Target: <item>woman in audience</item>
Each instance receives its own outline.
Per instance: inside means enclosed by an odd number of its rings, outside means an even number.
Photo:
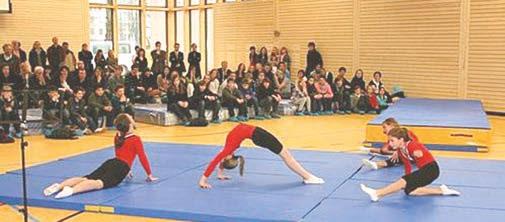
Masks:
[[[148,63],[146,58],[145,55],[145,50],[141,48],[140,48],[137,53],[137,55],[134,61],[134,64],[138,66],[140,72],[143,73],[145,72],[148,67]]]
[[[109,79],[105,78],[104,71],[105,70],[100,67],[97,67],[94,72],[94,74],[91,79],[90,84],[90,90],[93,91],[95,90],[98,85],[102,86],[107,94],[111,93],[114,91],[109,91],[108,85]]]
[[[208,84],[208,88],[211,93],[215,95],[219,95],[219,92],[220,84],[219,80],[217,76],[217,71],[216,69],[212,69],[209,73],[210,81]]]
[[[173,75],[171,81],[171,83],[168,89],[167,96],[167,110],[175,114],[179,119],[183,125],[189,125],[191,119],[191,115],[189,111],[189,102],[188,98],[187,89],[180,79],[179,75]]]
[[[166,65],[165,65],[162,72],[157,77],[157,81],[158,89],[160,90],[160,94],[161,100],[164,104],[166,101],[166,94],[169,86],[170,74],[170,67]]]
[[[47,60],[47,56],[45,51],[41,46],[40,42],[39,41],[35,41],[31,50],[29,54],[29,62],[32,68],[32,71],[34,71],[35,67],[40,66],[42,67],[46,65]]]
[[[388,108],[389,104],[388,103],[391,99],[390,100],[389,95],[386,94],[386,91],[384,87],[381,87],[377,96],[378,104],[379,102],[380,111],[382,111]]]
[[[353,78],[350,83],[352,88],[356,88],[354,87],[358,86],[363,90],[365,90],[365,82],[363,78],[363,71],[360,69],[357,69]]]
[[[287,67],[287,70],[291,72],[291,58],[288,53],[288,51],[286,47],[282,47],[280,53],[279,59],[280,63],[285,63]]]
[[[104,59],[103,51],[100,49],[98,49],[95,56],[94,61],[97,69],[99,66],[103,71],[106,67],[107,63],[105,57]]]
[[[280,57],[279,57],[280,55],[279,50],[278,48],[274,46],[274,48],[273,46],[271,52],[270,56],[270,60],[269,60],[271,64],[277,64],[281,61],[279,61]]]
[[[37,108],[42,104],[39,102],[45,98],[42,96],[46,94],[42,91],[48,88],[49,84],[48,80],[47,79],[44,74],[44,70],[41,66],[37,66],[34,70],[34,74],[30,79],[30,90],[34,90],[31,92],[32,98],[32,107]]]
[[[292,95],[291,99],[296,106],[297,107],[295,113],[295,115],[302,116],[305,114],[310,114],[311,106],[310,96],[309,95],[307,90],[306,81],[302,78],[301,78],[297,80],[295,88]]]
[[[114,72],[114,67],[118,66],[118,58],[116,58],[114,50],[110,49],[108,52],[108,56],[106,61],[107,67],[110,72]]]
[[[238,66],[236,73],[235,71],[236,75],[236,80],[238,84],[242,84],[241,83],[244,78],[246,78],[246,67],[244,63],[240,63]]]
[[[374,86],[377,94],[379,90],[379,89],[384,87],[384,84],[382,82],[382,73],[379,71],[375,71],[373,75],[373,79],[369,82],[369,86],[370,85]]]
[[[331,108],[333,97],[333,93],[330,86],[326,81],[326,79],[321,77],[315,84],[317,94],[316,96],[321,98],[321,102],[323,107],[322,114],[329,115],[333,114],[332,107]]]
[[[269,59],[268,58],[268,52],[266,48],[267,47],[263,47],[260,49],[260,53],[258,57],[258,63],[262,64],[263,65],[269,64],[268,63]]]

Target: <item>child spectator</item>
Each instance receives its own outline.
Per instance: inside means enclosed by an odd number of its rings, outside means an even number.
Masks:
[[[321,96],[321,102],[323,106],[323,110],[322,113],[326,115],[330,115],[334,112],[332,112],[332,107],[333,93],[330,86],[326,81],[325,78],[320,78],[317,83],[318,84],[315,84],[317,94]]]
[[[231,72],[226,80],[223,81],[219,87],[218,94],[219,96],[223,96],[222,95],[223,90],[227,87],[228,83],[229,80],[233,80],[235,83],[235,88],[238,89],[238,86],[236,82],[236,74],[233,72]]]
[[[106,127],[112,127],[113,123],[114,115],[114,111],[111,102],[105,94],[104,87],[101,85],[97,85],[94,91],[88,98],[88,114],[97,125],[102,127],[103,123],[100,125],[98,123],[99,118],[105,118],[105,123]]]
[[[77,75],[72,76],[71,80],[69,82],[71,88],[74,92],[74,96],[75,95],[75,91],[77,88],[81,88],[84,90],[84,94],[85,94],[84,98],[88,98],[86,97],[90,95],[89,94],[93,92],[93,90],[91,90],[91,82],[87,76],[86,71],[85,69],[79,69]]]
[[[205,110],[209,108],[212,112],[212,118],[211,123],[219,123],[221,122],[219,118],[220,105],[217,96],[209,92],[206,82],[200,80],[197,84],[195,91],[190,99],[190,108],[197,110],[198,114],[198,118],[205,118]]]
[[[259,56],[256,51],[256,47],[255,46],[251,46],[249,50],[249,62],[250,66],[255,66],[258,62],[259,59],[258,58]]]
[[[259,104],[252,86],[254,84],[253,83],[252,79],[245,78],[240,85],[239,89],[242,95],[246,101],[247,106],[249,107],[253,107],[255,114],[255,119],[259,120],[263,120],[264,119],[261,115],[260,117],[259,108]]]
[[[316,65],[315,69],[310,73],[310,76],[315,78],[316,80],[320,78],[321,77],[325,77],[325,72],[322,67],[321,65]]]
[[[107,84],[109,79],[106,78],[104,73],[104,69],[97,67],[94,72],[94,74],[91,79],[90,82],[89,90],[92,91],[94,91],[96,87],[100,85],[100,86],[104,87],[104,90],[108,93],[114,92],[107,89],[109,89]]]
[[[308,45],[308,50],[306,58],[307,66],[305,71],[306,75],[310,75],[317,65],[323,66],[323,60],[321,54],[316,50],[316,46],[314,42],[309,42]]]
[[[323,78],[325,78],[326,82],[331,85],[332,85],[332,84],[334,81],[334,76],[333,72],[327,72],[326,69],[323,68],[322,70],[323,74]]]
[[[354,89],[354,94],[351,95],[351,108],[352,112],[361,114],[362,115],[369,111],[369,100],[367,97],[367,96],[362,93],[362,89],[358,86],[357,85]]]
[[[259,86],[258,86],[256,94],[259,101],[259,105],[263,110],[264,114],[264,118],[268,119],[273,118],[280,118],[280,117],[277,113],[279,103],[282,99],[279,93],[275,91],[275,90],[270,81],[268,78],[265,78]]]
[[[17,104],[13,96],[12,89],[11,87],[6,85],[2,87],[2,90],[0,100],[0,121],[20,121]],[[21,131],[20,124],[18,123],[5,123],[1,125],[5,134],[10,132],[9,130],[11,125],[14,127],[15,131],[14,137],[20,138],[21,136]]]
[[[227,81],[227,85],[223,90],[222,94],[223,106],[228,108],[229,116],[230,116],[229,121],[235,122],[242,121],[247,121],[247,105],[245,100],[238,89],[234,79],[229,78]],[[234,108],[235,109],[236,108],[240,109],[239,110],[238,117],[235,116]]]
[[[159,75],[157,77],[157,82],[158,88],[160,91],[160,96],[162,103],[166,103],[166,94],[168,89],[170,76],[170,67],[166,66],[163,68],[163,72]]]
[[[302,116],[305,114],[310,114],[311,107],[310,98],[310,97],[307,90],[306,81],[302,78],[298,80],[297,81],[297,82],[291,98],[293,102],[297,107],[296,112],[295,110],[295,115]]]
[[[73,91],[67,81],[68,77],[69,71],[68,67],[64,66],[61,66],[59,70],[59,79],[58,77],[57,82],[55,85],[58,89],[58,90],[62,95],[64,100],[67,100],[73,96]]]
[[[390,101],[391,100],[387,94],[386,95],[386,91],[384,87],[381,87],[377,96],[378,104],[379,102],[380,111],[382,111],[388,108],[388,101]]]
[[[382,73],[379,71],[375,71],[373,75],[373,79],[369,82],[369,86],[370,85],[374,86],[377,94],[379,90],[379,89],[384,87],[384,83],[383,85],[381,78],[382,78]]]
[[[335,80],[335,84],[333,84],[333,90],[334,96],[333,100],[337,105],[337,113],[340,114],[349,114],[351,113],[350,102],[349,92],[348,91],[345,87],[344,83],[344,79],[342,78],[337,77]]]
[[[83,97],[84,97],[85,90],[79,87],[74,90],[74,96],[70,99],[69,104],[69,111],[70,123],[76,125],[83,131],[85,135],[90,134],[93,132],[102,132],[103,128],[98,129],[95,122],[87,115],[86,110],[86,103]]]
[[[94,60],[96,67],[97,68],[101,68],[103,71],[106,67],[107,63],[102,50],[100,49],[98,49],[95,56]]]
[[[68,122],[70,115],[66,107],[68,102],[61,98],[57,88],[51,87],[48,91],[48,97],[45,102],[43,106],[43,120],[52,125],[60,124],[64,125],[68,124]]]
[[[217,77],[217,71],[216,69],[212,69],[209,74],[210,80],[210,81],[208,84],[208,88],[211,93],[215,95],[219,95],[219,91],[220,83]]]
[[[243,79],[246,78],[246,67],[244,63],[240,63],[238,66],[236,73],[236,80],[237,84],[241,84]]]
[[[363,71],[361,69],[357,69],[359,70],[356,70],[355,74],[352,80],[351,81],[351,86],[353,89],[357,86],[358,86],[363,90],[365,90],[365,82],[363,78]]]
[[[113,74],[108,80],[108,88],[109,92],[115,92],[116,87],[120,85],[124,86],[125,84],[125,79],[122,74],[123,70],[122,66],[116,65],[118,66],[114,66],[113,70]]]
[[[310,97],[311,101],[311,113],[316,116],[321,114],[322,100],[322,96],[319,94],[318,93],[315,85],[315,81],[314,77],[309,77],[309,78],[307,82],[307,91]]]
[[[223,83],[224,80],[228,78],[229,75],[232,71],[228,69],[228,62],[226,61],[222,61],[221,64],[221,68],[217,69],[217,77],[219,81],[220,84]]]
[[[122,113],[126,113],[133,117],[135,116],[134,110],[132,105],[129,101],[125,94],[125,88],[123,85],[119,85],[114,89],[114,93],[111,97],[111,102],[113,109],[114,114],[114,118],[118,116],[118,115]]]
[[[369,100],[369,104],[370,108],[369,113],[372,114],[380,114],[380,106],[377,98],[377,94],[375,94],[375,91],[373,86],[372,85],[368,85],[367,90],[367,96]]]
[[[189,125],[191,119],[191,115],[189,111],[189,101],[186,87],[182,81],[180,75],[173,75],[171,80],[171,84],[168,89],[167,96],[167,110],[174,113],[179,119],[183,125]]]

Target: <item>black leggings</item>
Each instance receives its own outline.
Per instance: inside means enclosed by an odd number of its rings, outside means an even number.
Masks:
[[[283,148],[283,146],[275,136],[263,129],[259,127],[256,127],[251,138],[254,144],[261,147],[269,149],[271,151],[276,154],[280,154]]]

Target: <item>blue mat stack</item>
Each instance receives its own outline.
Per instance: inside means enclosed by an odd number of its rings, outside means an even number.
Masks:
[[[238,152],[246,157],[245,176],[240,178],[236,170],[228,172],[233,178],[228,181],[217,181],[214,176],[210,181],[213,186],[212,190],[201,190],[197,185],[198,180],[207,164],[221,147],[183,144],[145,143],[146,149],[155,175],[161,180],[150,185],[144,182],[145,174],[138,161],[134,165],[134,179],[115,188],[83,194],[60,200],[43,196],[42,189],[54,182],[73,176],[84,175],[92,171],[105,160],[113,156],[113,149],[109,148],[28,168],[29,204],[33,206],[74,210],[90,210],[129,215],[199,221],[342,221],[346,220],[363,221],[388,221],[395,220],[426,221],[430,219],[437,221],[461,220],[470,221],[502,221],[505,216],[505,179],[499,176],[505,167],[505,162],[451,159],[439,159],[442,172],[437,184],[444,183],[462,191],[462,197],[408,197],[400,193],[384,199],[378,203],[371,203],[367,196],[359,190],[359,183],[365,183],[373,187],[380,187],[400,177],[404,171],[401,167],[377,171],[361,170],[361,158],[370,158],[366,155],[309,151],[293,151],[294,156],[308,169],[326,180],[327,184],[308,186],[302,184],[300,179],[289,170],[278,157],[266,150],[258,148],[251,149],[243,148]],[[21,193],[21,171],[14,171],[0,176],[0,202],[11,204],[20,204],[22,200]],[[468,166],[475,170],[467,170]]]

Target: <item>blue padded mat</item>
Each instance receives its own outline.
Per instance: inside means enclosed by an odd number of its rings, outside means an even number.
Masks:
[[[377,222],[381,221],[385,222],[392,221],[424,222],[428,221],[439,222],[459,221],[470,222],[502,222],[505,217],[505,211],[499,210],[478,209],[468,208],[449,207],[433,205],[428,203],[420,205],[410,204],[388,203],[384,202],[372,203],[368,200],[327,199],[326,199],[313,211],[303,221],[317,222],[340,221],[372,221]]]
[[[401,125],[408,126],[442,127],[455,128],[465,128],[490,129],[490,125],[481,102],[476,100],[453,100],[406,98],[399,101],[395,105],[391,106],[374,119],[367,124],[372,125],[379,125],[386,119],[393,116]]]

